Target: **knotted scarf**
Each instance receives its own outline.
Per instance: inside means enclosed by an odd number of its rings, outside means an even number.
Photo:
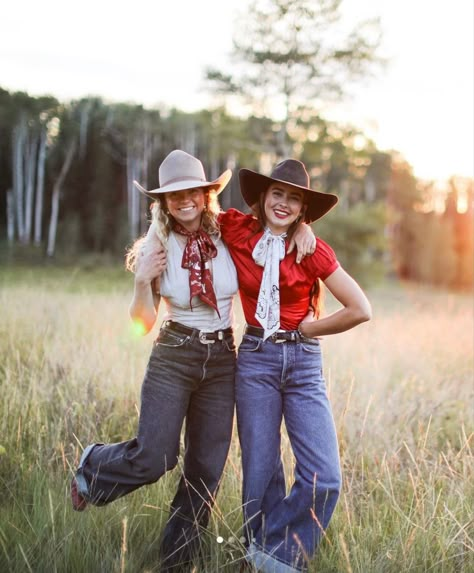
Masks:
[[[213,285],[209,261],[217,256],[217,249],[210,237],[202,228],[194,232],[187,231],[181,224],[175,222],[172,229],[177,233],[187,237],[187,241],[184,249],[181,267],[189,270],[190,306],[192,310],[192,297],[197,296],[206,304],[214,308],[220,317]]]
[[[255,316],[264,329],[264,340],[280,328],[280,299],[279,276],[279,267],[280,261],[285,257],[285,241],[286,233],[281,235],[273,235],[269,229],[267,228],[255,247],[252,254],[253,258],[257,265],[264,267],[263,275],[260,287]]]

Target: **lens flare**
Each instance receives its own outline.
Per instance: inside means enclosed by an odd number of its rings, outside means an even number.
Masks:
[[[146,329],[145,325],[143,321],[139,319],[134,319],[132,323],[132,334],[136,337],[140,337],[146,334]]]

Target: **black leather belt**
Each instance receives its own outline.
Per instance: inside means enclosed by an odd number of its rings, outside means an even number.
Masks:
[[[296,342],[301,340],[301,333],[297,330],[290,331],[282,331],[273,333],[268,339],[276,343],[289,342]],[[245,333],[256,337],[263,338],[264,334],[264,328],[257,327],[250,325],[246,325]]]
[[[222,330],[218,330],[211,332],[207,332],[189,327],[177,322],[168,320],[163,323],[162,327],[165,327],[174,332],[188,336],[194,336],[198,337],[199,341],[204,344],[211,344],[219,340],[223,340],[225,336],[233,333],[233,329],[230,327]]]

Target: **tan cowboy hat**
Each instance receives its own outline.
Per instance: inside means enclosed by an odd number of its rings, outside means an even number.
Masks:
[[[239,174],[241,193],[247,204],[252,208],[258,201],[261,193],[266,191],[272,183],[279,182],[284,183],[285,186],[310,192],[306,195],[307,205],[305,216],[305,222],[310,223],[322,217],[334,207],[338,201],[338,197],[333,194],[317,191],[309,187],[310,179],[305,167],[303,163],[297,160],[291,159],[287,159],[282,161],[275,166],[270,176],[266,176],[248,169],[240,169]]]
[[[204,169],[201,161],[189,154],[181,150],[174,150],[168,154],[161,164],[158,171],[159,184],[159,188],[148,190],[141,186],[137,181],[133,181],[136,188],[149,197],[156,200],[158,194],[196,188],[203,188],[212,187],[218,195],[225,187],[231,178],[232,172],[228,169],[213,181],[209,182],[206,179]]]

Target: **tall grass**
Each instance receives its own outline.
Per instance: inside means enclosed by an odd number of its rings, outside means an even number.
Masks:
[[[1,285],[0,371],[0,571],[142,572],[158,570],[157,546],[179,475],[179,467],[156,483],[103,508],[93,508],[79,515],[70,509],[68,483],[84,446],[92,441],[119,441],[135,435],[141,382],[153,337],[138,338],[131,330],[127,314],[131,285],[130,277],[116,273],[56,271],[49,273],[14,272],[7,273]],[[470,297],[405,286],[383,288],[370,294],[375,310],[373,321],[356,329],[324,340],[325,372],[338,430],[344,475],[344,490],[334,518],[309,571],[328,572],[474,572],[474,492],[472,438],[474,426],[473,371],[473,315]],[[240,542],[240,461],[238,444],[234,439],[222,486],[204,543],[205,564],[195,566],[197,571],[238,571],[243,552]],[[284,441],[284,459],[290,477],[294,466],[288,441]],[[239,311],[236,320],[239,337],[244,322]]]

